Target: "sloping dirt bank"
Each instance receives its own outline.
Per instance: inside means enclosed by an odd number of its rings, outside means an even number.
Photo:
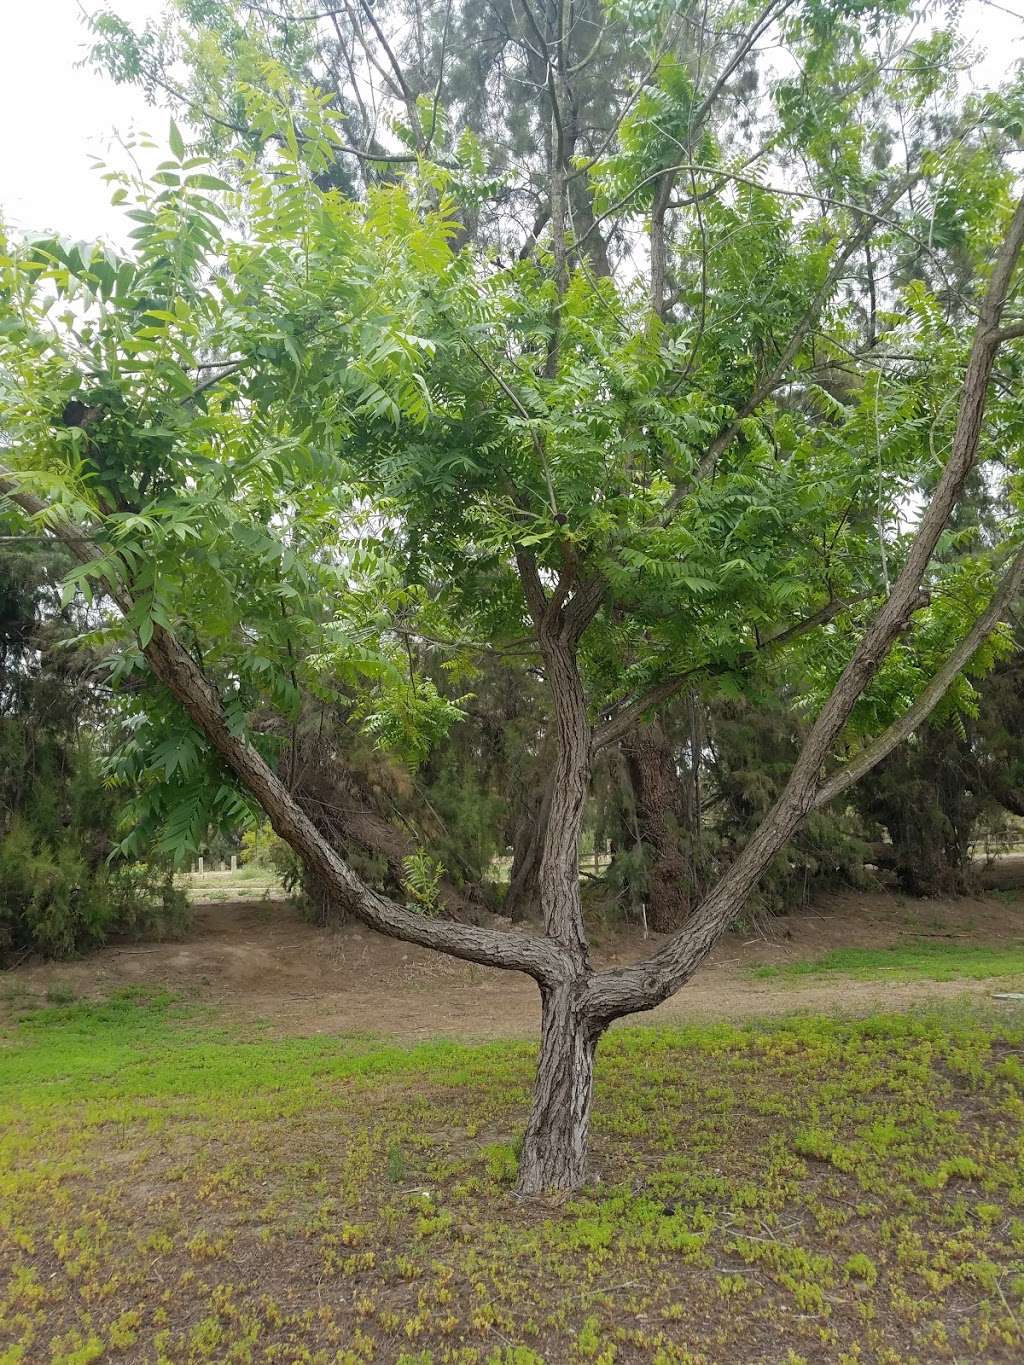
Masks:
[[[413,1040],[437,1035],[466,1038],[534,1036],[540,1020],[535,985],[525,977],[468,964],[386,939],[357,926],[320,928],[309,925],[284,901],[198,905],[189,933],[177,942],[114,944],[76,962],[26,964],[0,976],[0,998],[8,1009],[47,997],[95,998],[135,985],[160,987],[241,1018],[264,1020],[274,1034],[373,1032]],[[814,978],[798,983],[759,979],[752,972],[757,966],[813,958],[835,947],[885,947],[923,937],[950,943],[997,945],[1024,941],[1024,898],[1007,894],[976,899],[920,902],[889,895],[850,895],[828,899],[812,911],[776,920],[770,937],[728,936],[686,989],[641,1020],[739,1019],[804,1010],[865,1012],[878,1007],[902,1010],[921,1002],[973,997],[987,999],[1007,981],[865,981]],[[631,959],[654,946],[615,935],[598,944],[595,956],[602,966]]]

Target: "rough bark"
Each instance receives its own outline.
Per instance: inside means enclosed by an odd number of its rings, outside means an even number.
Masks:
[[[532,1109],[521,1154],[518,1188],[524,1194],[579,1188],[585,1177],[591,1106],[594,1050],[603,1025],[585,1010],[586,985],[591,973],[588,946],[583,922],[579,872],[579,847],[593,761],[592,732],[577,656],[578,639],[600,604],[593,582],[579,583],[568,565],[549,600],[545,594],[532,558],[520,551],[517,559],[526,598],[535,622],[552,699],[556,753],[540,874],[540,892],[546,939],[558,945],[572,969],[554,988],[542,984],[543,1024]]]
[[[568,965],[556,945],[538,938],[429,918],[400,905],[364,884],[304,813],[275,774],[246,739],[232,732],[216,693],[191,656],[171,633],[158,626],[144,652],[155,674],[182,705],[198,728],[268,815],[275,832],[290,845],[349,913],[386,934],[487,965],[525,971],[547,985],[564,979]]]
[[[586,1179],[590,1114],[592,1101],[594,1056],[602,1027],[585,1009],[579,983],[571,983],[553,990],[542,990],[542,1033],[534,1094],[520,1159],[518,1189],[521,1194],[538,1195],[551,1190],[576,1190]]]
[[[553,636],[542,628],[542,645],[547,675],[553,698],[557,746],[549,816],[546,827],[540,873],[541,902],[546,936],[568,951],[573,961],[583,968],[589,964],[589,950],[583,927],[579,872],[579,849],[591,773],[591,730],[583,685],[579,673],[574,646],[561,631]]]

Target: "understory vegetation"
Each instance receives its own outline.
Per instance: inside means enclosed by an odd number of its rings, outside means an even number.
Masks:
[[[841,1020],[810,1017],[742,1028],[616,1029],[599,1050],[592,1180],[577,1196],[551,1201],[515,1197],[515,1135],[529,1093],[535,1049],[524,1044],[394,1046],[361,1037],[242,1040],[215,1018],[160,995],[123,994],[101,1004],[70,1003],[9,1018],[0,1037],[0,1261],[7,1276],[0,1306],[0,1359],[4,1365],[112,1361],[499,1363],[784,1361],[905,1362],[1018,1360],[1024,1344],[1024,1022],[965,1013]]]
[[[107,783],[109,748],[119,728],[113,719],[99,657],[79,644],[90,615],[84,602],[62,602],[60,583],[71,561],[38,538],[5,535],[13,524],[0,512],[0,969],[34,952],[63,958],[96,946],[115,934],[130,932],[158,933],[182,928],[186,917],[185,897],[173,887],[169,860],[150,848],[145,864],[117,852],[127,808],[123,793]]]

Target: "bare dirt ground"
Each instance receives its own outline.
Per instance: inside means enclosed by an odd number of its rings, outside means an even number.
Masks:
[[[160,987],[239,1019],[263,1019],[273,1034],[305,1035],[367,1032],[413,1040],[429,1037],[480,1038],[536,1036],[540,1006],[535,986],[526,977],[475,966],[384,938],[357,925],[325,928],[308,925],[286,901],[238,902],[197,905],[191,927],[179,941],[114,944],[76,962],[26,964],[0,976],[0,998],[12,1004],[70,993],[77,998],[99,998],[121,988],[140,985]],[[686,988],[639,1022],[749,1018],[798,1011],[863,1013],[879,1007],[905,1011],[919,1002],[991,997],[1006,981],[893,982],[813,979],[803,982],[757,979],[751,967],[811,958],[839,946],[880,948],[923,937],[974,944],[1007,944],[1024,939],[1024,895],[1006,892],[977,899],[919,902],[892,895],[833,896],[812,910],[775,920],[768,936],[729,935]],[[626,961],[650,950],[656,942],[608,935],[595,946],[598,966]]]

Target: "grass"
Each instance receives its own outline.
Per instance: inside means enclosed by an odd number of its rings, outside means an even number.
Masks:
[[[184,889],[190,903],[205,903],[245,901],[260,901],[283,897],[285,893],[280,877],[272,871],[249,864],[237,868],[234,872],[227,870],[180,874],[177,883]]]
[[[754,975],[763,979],[802,979],[808,977],[843,975],[860,980],[882,980],[907,981],[924,979],[942,981],[1024,976],[1024,943],[1003,946],[965,945],[925,940],[879,949],[853,948],[835,949],[814,960],[795,961],[753,968]]]
[[[399,1362],[403,1365],[537,1365],[541,1362],[787,1362],[1019,1361],[1024,1344],[1024,1023],[958,1014],[886,1015],[858,1021],[803,1018],[762,1026],[613,1031],[599,1053],[594,1145],[595,1185],[569,1201],[521,1201],[512,1194],[516,1140],[527,1105],[534,1049],[524,1044],[395,1046],[369,1038],[243,1038],[166,996],[134,994],[31,1011],[0,1032],[0,1363],[82,1365],[88,1362]]]

